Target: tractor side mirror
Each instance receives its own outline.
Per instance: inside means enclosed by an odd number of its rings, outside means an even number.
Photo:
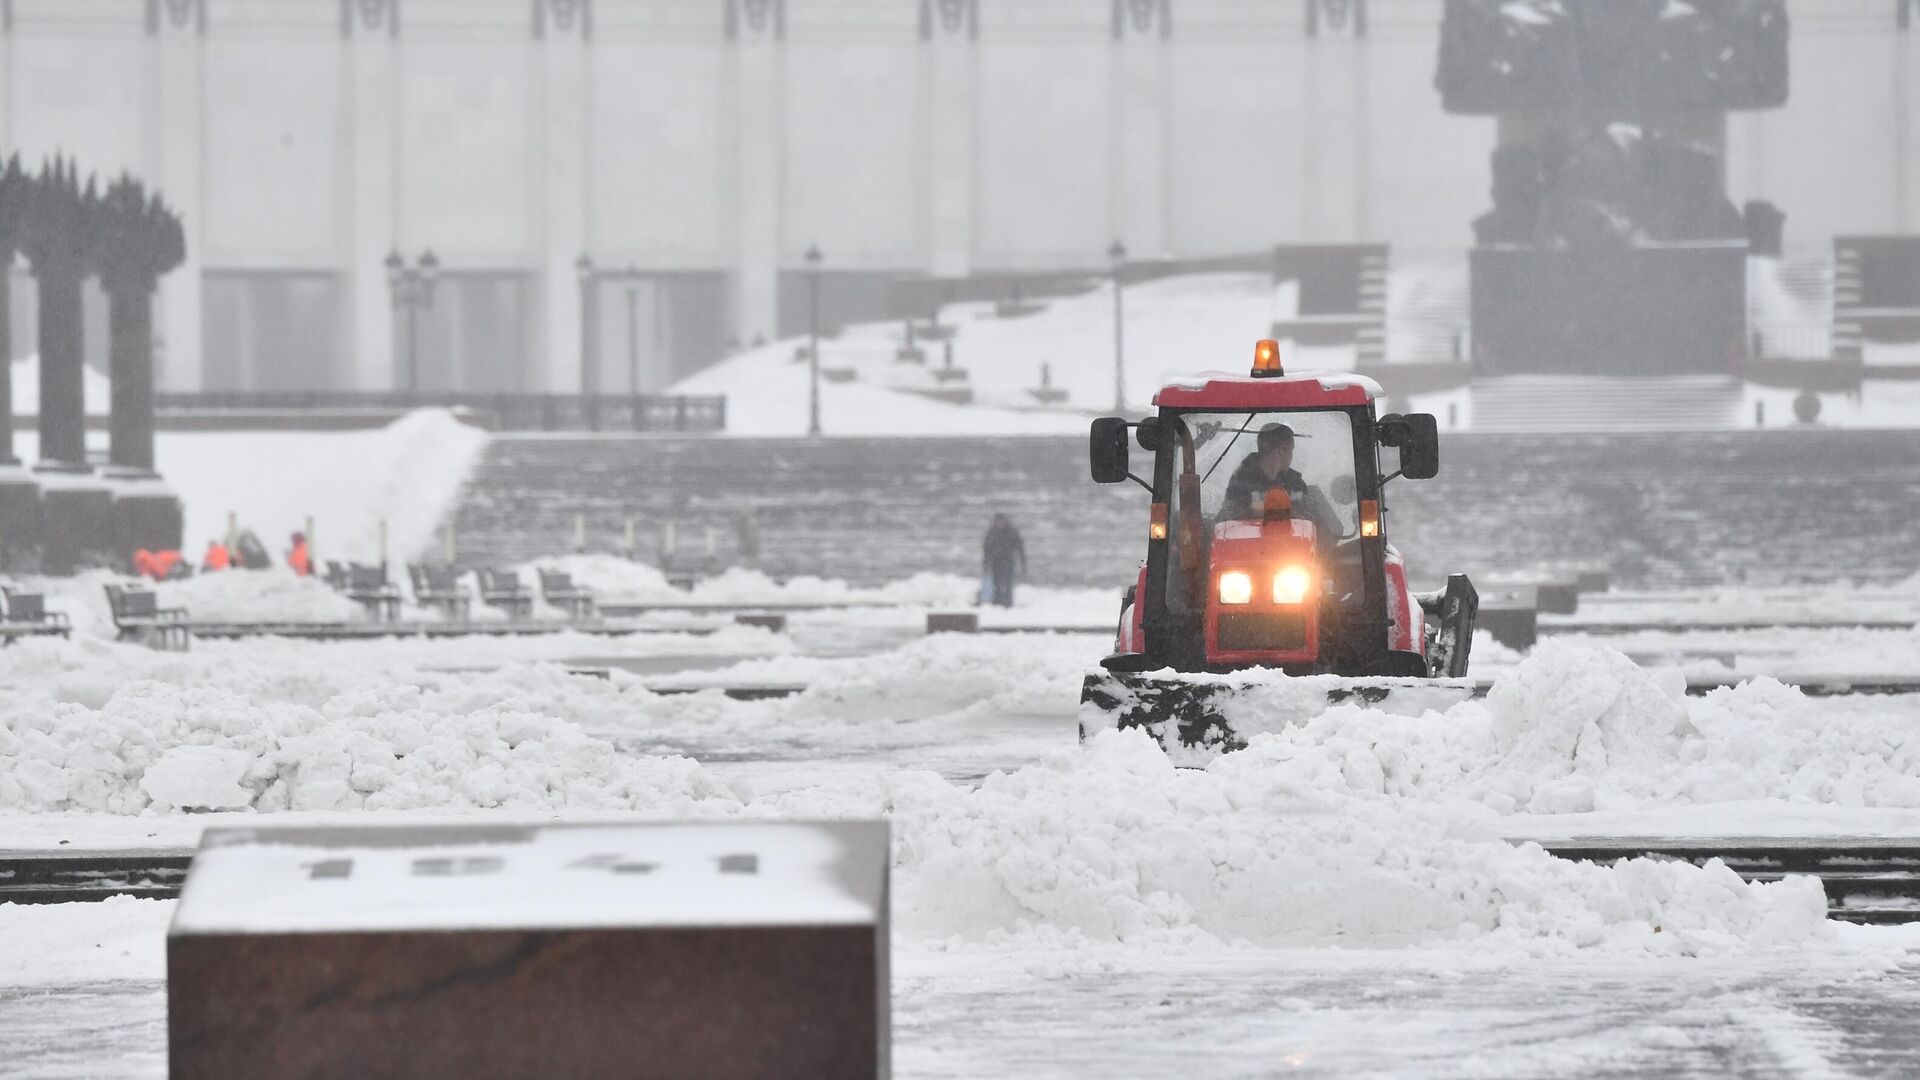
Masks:
[[[1400,475],[1410,480],[1431,480],[1440,475],[1440,424],[1431,413],[1407,413],[1405,420],[1411,432],[1400,452]]]
[[[1437,421],[1433,414],[1390,415],[1382,418],[1377,424],[1379,440],[1383,446],[1399,448],[1400,474],[1409,479],[1418,480],[1430,479],[1438,474],[1439,464]]]
[[[1123,482],[1129,478],[1128,424],[1123,417],[1102,417],[1091,422],[1089,437],[1089,456],[1092,479],[1097,483],[1108,484]]]
[[[1403,475],[1412,480],[1422,480],[1434,478],[1439,470],[1439,453],[1437,420],[1433,414],[1407,414],[1406,419],[1412,427],[1413,440],[1400,448],[1400,462]]]

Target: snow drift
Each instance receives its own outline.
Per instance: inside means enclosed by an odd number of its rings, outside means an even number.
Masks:
[[[817,784],[758,800],[686,757],[627,754],[589,731],[718,722],[744,747],[758,737],[805,740],[813,731],[959,723],[980,708],[1072,710],[1071,674],[1062,656],[1019,639],[924,640],[871,667],[880,673],[862,682],[845,673],[786,703],[655,697],[634,678],[581,679],[552,664],[517,664],[491,672],[421,670],[404,649],[337,651],[278,643],[170,657],[93,641],[24,643],[0,656],[0,810],[151,814],[189,807],[281,810],[611,812],[680,816],[890,815],[896,827],[898,920],[906,933],[938,940],[1157,943],[1361,944],[1495,942],[1530,951],[1592,946],[1683,953],[1790,944],[1824,934],[1824,896],[1811,880],[1750,887],[1724,868],[1638,862],[1614,869],[1568,864],[1498,838],[1504,813],[1759,798],[1902,806],[1920,804],[1904,717],[1835,709],[1761,682],[1694,702],[1609,651],[1545,645],[1502,681],[1490,700],[1412,718],[1342,707],[1300,726],[1269,732],[1205,770],[1177,770],[1142,734],[1118,732],[969,786],[911,770],[870,782]]]

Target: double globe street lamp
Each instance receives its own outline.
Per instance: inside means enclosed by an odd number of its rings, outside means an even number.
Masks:
[[[820,272],[823,255],[816,245],[810,245],[803,257],[807,268],[809,307],[809,420],[808,435],[821,436],[819,389],[820,337],[819,312]]]
[[[589,254],[583,252],[574,263],[580,290],[580,388],[584,410],[594,409],[592,401],[600,393],[597,336],[598,320],[596,282],[596,266]]]
[[[405,309],[407,322],[407,364],[406,391],[411,396],[419,392],[419,312],[432,306],[440,263],[430,249],[424,250],[415,264],[409,265],[396,248],[384,261],[395,310]]]

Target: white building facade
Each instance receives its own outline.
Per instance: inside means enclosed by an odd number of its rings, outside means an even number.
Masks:
[[[0,0],[0,145],[29,162],[60,152],[104,176],[126,170],[150,180],[187,220],[190,261],[163,282],[156,322],[164,389],[443,389],[484,392],[658,389],[730,346],[791,331],[804,251],[817,244],[827,271],[851,281],[1101,269],[1115,239],[1140,258],[1200,258],[1307,242],[1383,242],[1410,249],[1466,248],[1471,218],[1486,210],[1494,120],[1444,115],[1433,87],[1441,0]],[[1727,131],[1727,186],[1735,201],[1767,198],[1787,212],[1790,244],[1818,247],[1836,234],[1920,232],[1920,13],[1914,0],[1798,0],[1791,6],[1794,91],[1786,109],[1734,117]],[[384,260],[432,250],[442,267],[431,308],[395,311]],[[30,279],[15,271],[15,355],[32,352]]]

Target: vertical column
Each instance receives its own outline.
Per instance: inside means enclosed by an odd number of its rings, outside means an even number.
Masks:
[[[13,269],[15,254],[11,246],[0,246],[0,468],[14,462],[13,450],[14,440],[11,370],[14,349],[11,313]],[[14,41],[10,0],[0,0],[0,159],[10,158],[17,146],[12,115],[11,81]],[[0,178],[0,184],[11,186],[22,183],[24,179],[16,174]]]
[[[159,193],[181,215],[186,243],[186,261],[160,282],[161,347],[155,360],[162,385],[181,390],[203,389],[202,328],[202,129],[206,19],[205,0],[154,3],[148,14],[155,47],[154,129],[157,133],[155,171]]]
[[[343,250],[350,322],[352,388],[364,391],[390,390],[397,386],[393,305],[383,260],[400,245],[396,219],[397,187],[396,129],[398,114],[398,0],[341,0],[344,93],[347,121],[341,128],[339,158],[349,210],[343,217]],[[406,251],[411,260],[418,252]]]
[[[1366,192],[1368,184],[1366,142],[1368,135],[1366,8],[1363,0],[1307,0],[1307,32],[1303,114],[1310,126],[1302,134],[1304,178],[1300,236],[1310,242],[1350,242],[1368,239]]]
[[[111,375],[110,458],[112,464],[150,471],[154,468],[154,406],[152,378],[152,297],[149,288],[126,285],[109,293]]]
[[[929,270],[933,276],[946,278],[966,277],[970,271],[974,246],[975,137],[978,67],[977,53],[978,21],[977,0],[921,0],[921,35],[924,43],[925,87],[921,111],[924,135],[925,204]]]
[[[1920,155],[1920,4],[1910,0],[1902,0],[1896,44],[1897,51],[1896,122],[1900,135],[1896,146],[1897,176],[1896,193],[1899,232],[1908,234],[1920,231],[1920,194],[1915,190],[1920,184],[1920,167],[1916,167],[1915,158]]]
[[[86,463],[85,436],[82,291],[85,269],[66,252],[58,252],[36,263],[35,272],[39,301],[40,390],[37,410],[40,461],[82,466]]]
[[[577,262],[587,249],[587,144],[589,65],[587,0],[534,0],[534,29],[542,106],[533,116],[538,129],[533,145],[544,147],[535,164],[541,171],[533,188],[542,202],[536,220],[542,221],[540,248],[540,286],[545,324],[545,388],[560,393],[584,391],[584,297]]]
[[[736,249],[736,324],[742,344],[774,339],[778,332],[778,279],[781,251],[781,215],[784,145],[783,128],[785,0],[730,0],[727,27],[734,44]]]
[[[1171,0],[1113,0],[1112,22],[1113,118],[1112,211],[1115,237],[1122,239],[1135,259],[1153,259],[1170,255],[1170,163],[1168,151]]]
[[[11,0],[0,0],[0,156],[10,156],[17,148],[12,111],[13,100],[11,78],[13,66],[14,30]]]

